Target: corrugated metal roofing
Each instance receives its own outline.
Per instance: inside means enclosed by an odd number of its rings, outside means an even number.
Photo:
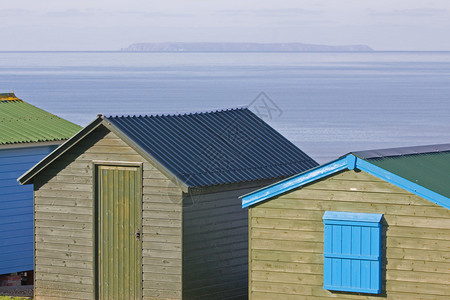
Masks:
[[[450,144],[443,144],[441,145],[434,145],[414,147],[386,149],[368,151],[354,152],[353,154],[377,166],[435,192],[450,198]]]
[[[54,115],[27,103],[18,98],[11,92],[6,94],[0,94],[0,145],[22,143],[45,142],[66,140],[82,128],[75,124]]]
[[[186,184],[191,187],[196,187],[249,181],[274,178],[281,178],[302,172],[318,165],[317,163],[249,110],[245,108],[200,113],[176,115],[138,116],[105,116],[104,118],[121,131],[135,143]]]

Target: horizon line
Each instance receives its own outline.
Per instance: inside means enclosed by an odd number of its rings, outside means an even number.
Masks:
[[[73,53],[77,52],[92,53],[96,52],[101,53],[101,52],[122,53],[362,53],[385,52],[450,52],[450,48],[449,50],[382,50],[360,51],[129,51],[118,49],[120,50],[0,50],[0,53],[51,53],[62,52]]]

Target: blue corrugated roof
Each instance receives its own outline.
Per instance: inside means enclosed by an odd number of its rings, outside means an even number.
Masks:
[[[187,185],[191,187],[196,187],[287,177],[309,169],[318,165],[316,162],[258,117],[247,108],[234,109],[210,112],[175,115],[109,116],[103,117]]]

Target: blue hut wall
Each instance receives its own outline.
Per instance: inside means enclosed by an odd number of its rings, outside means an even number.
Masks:
[[[20,176],[57,147],[58,146],[40,146],[38,147],[14,148],[0,149],[0,274],[4,274],[32,270],[34,254],[33,247],[33,186],[29,185],[21,186],[16,180]]]

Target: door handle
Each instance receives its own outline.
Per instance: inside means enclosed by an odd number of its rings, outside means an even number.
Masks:
[[[137,229],[135,235],[137,241],[140,241],[141,239],[141,234],[139,229]]]

